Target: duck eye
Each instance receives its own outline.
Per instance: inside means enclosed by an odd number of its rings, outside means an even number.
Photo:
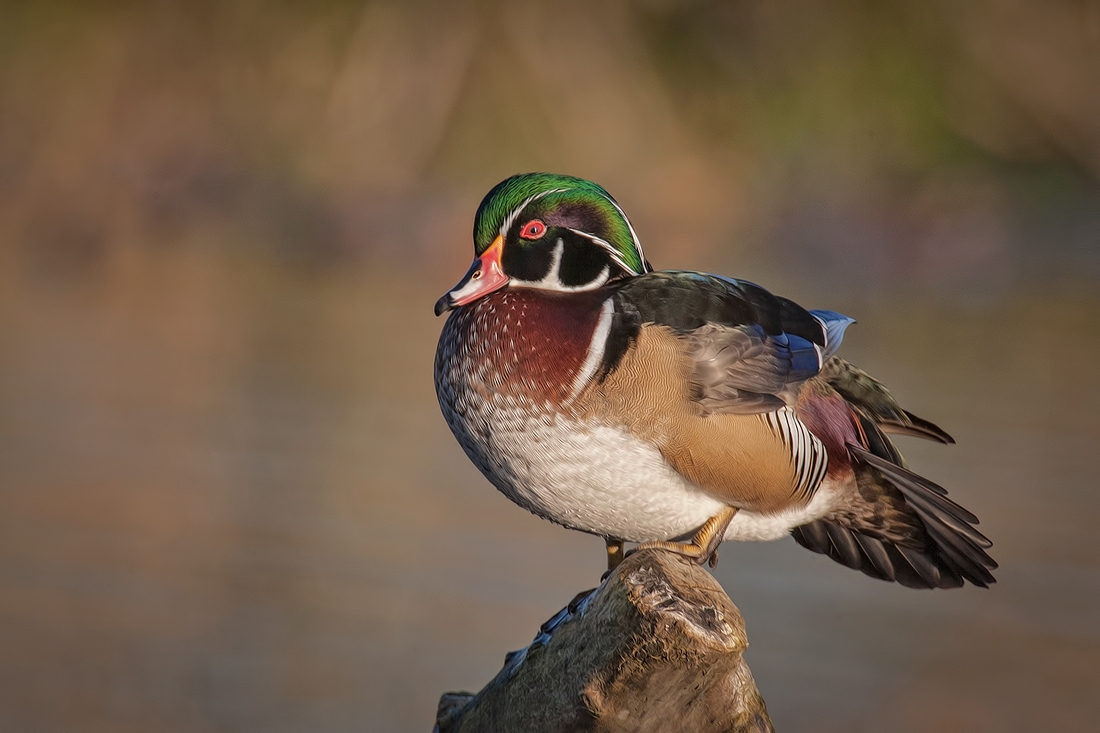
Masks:
[[[546,233],[546,225],[540,220],[536,219],[530,221],[525,224],[518,235],[523,238],[533,240],[541,238]]]

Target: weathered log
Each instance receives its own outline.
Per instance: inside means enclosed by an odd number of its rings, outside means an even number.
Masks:
[[[709,571],[665,550],[643,550],[628,557],[598,588],[578,595],[568,606],[544,624],[530,646],[507,655],[503,670],[478,693],[446,693],[440,699],[436,729],[439,733],[534,731],[673,731],[759,733],[773,730],[763,701],[742,655],[747,645],[743,618]]]

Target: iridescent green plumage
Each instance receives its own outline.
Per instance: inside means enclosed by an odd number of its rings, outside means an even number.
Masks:
[[[600,218],[605,239],[635,274],[645,273],[648,269],[638,241],[627,218],[613,198],[604,188],[590,181],[566,175],[543,173],[528,173],[514,176],[501,182],[486,195],[478,209],[474,224],[475,255],[480,256],[490,247],[506,223],[512,224],[511,218],[523,214],[524,219],[540,216],[543,212],[582,209]]]

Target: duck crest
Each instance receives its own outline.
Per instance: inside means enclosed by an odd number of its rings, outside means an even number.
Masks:
[[[436,361],[437,375],[446,373],[451,382],[490,401],[499,396],[533,405],[558,406],[568,401],[595,370],[604,345],[593,338],[607,309],[605,303],[611,295],[603,288],[590,292],[565,294],[530,288],[508,288],[489,295],[454,312],[445,324]]]

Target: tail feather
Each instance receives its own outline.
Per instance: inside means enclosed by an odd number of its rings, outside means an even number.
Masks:
[[[863,563],[862,553],[852,533],[837,525],[830,525],[825,526],[826,532],[833,550],[832,556],[846,566],[855,569],[859,569]]]
[[[863,557],[876,572],[878,577],[891,581],[896,581],[897,575],[894,565],[881,541],[867,535],[853,532],[851,533],[859,546]]]
[[[820,374],[825,381],[851,404],[859,407],[862,413],[870,417],[885,433],[902,434],[949,444],[955,443],[954,439],[938,426],[902,408],[886,388],[870,375],[839,357],[831,357],[823,364]]]
[[[905,410],[900,410],[906,420],[883,419],[878,422],[884,432],[904,435],[931,440],[945,444],[955,444],[953,437],[936,425]]]
[[[799,544],[870,576],[914,588],[957,588],[968,581],[976,586],[987,587],[996,580],[990,571],[997,568],[997,563],[985,552],[993,543],[974,527],[979,521],[974,514],[951,500],[945,489],[907,469],[901,456],[884,431],[881,419],[873,419],[857,407],[852,405],[853,418],[863,446],[849,444],[847,448],[855,469],[857,486],[844,505],[825,517],[795,529],[792,534]]]
[[[993,544],[971,525],[979,522],[973,514],[949,499],[942,488],[915,474],[885,461],[853,445],[850,450],[865,462],[878,470],[899,490],[916,513],[934,546],[936,553],[965,579],[984,588],[996,581],[989,570],[996,569],[997,563],[984,551]]]
[[[922,588],[952,588],[962,586],[964,581],[961,576],[947,568],[942,573],[940,567],[926,556],[914,548],[899,545],[891,546],[891,550],[897,553],[907,565],[914,570],[920,582],[909,583],[909,587]]]
[[[884,460],[857,446],[849,445],[849,451],[857,456],[865,463],[879,470],[899,489],[915,508],[933,516],[939,521],[948,525],[957,532],[966,536],[979,548],[988,548],[992,546],[992,542],[972,526],[979,523],[978,518],[971,512],[948,498],[946,490],[942,487],[907,469]]]
[[[917,589],[960,587],[964,582],[962,576],[953,568],[942,563],[938,565],[920,550],[876,538],[824,520],[818,520],[796,528],[792,534],[798,544],[812,551],[825,555],[838,562],[874,578],[897,583],[906,587]],[[851,553],[852,546],[858,548],[858,556]],[[843,536],[850,539],[839,539]]]
[[[853,417],[859,425],[861,437],[866,445],[869,452],[873,455],[879,456],[895,465],[905,466],[905,460],[894,445],[873,420],[853,409]]]

